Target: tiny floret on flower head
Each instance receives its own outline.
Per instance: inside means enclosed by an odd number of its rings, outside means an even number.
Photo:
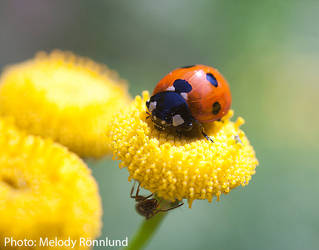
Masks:
[[[17,126],[32,134],[48,137],[66,146],[83,157],[100,157],[110,153],[110,142],[104,133],[109,129],[109,124],[113,114],[121,111],[130,101],[125,83],[111,70],[88,59],[76,56],[71,53],[56,51],[49,54],[43,52],[38,54],[35,58],[22,63],[7,67],[0,80],[0,115],[15,117]]]
[[[11,237],[16,240],[22,240],[26,239],[38,242],[40,237],[52,239],[66,239],[70,238],[76,240],[82,237],[95,239],[100,233],[102,208],[97,186],[89,170],[82,160],[74,154],[69,152],[65,147],[55,143],[48,139],[43,139],[37,136],[27,135],[23,132],[18,130],[9,120],[0,119],[0,216],[1,220],[0,227],[0,243],[3,247],[5,237]],[[33,249],[43,249],[39,244]]]
[[[145,102],[150,98],[148,92],[143,92],[143,98],[138,96],[125,113],[117,115],[113,123],[113,128],[110,133],[115,158],[121,160],[120,167],[127,167],[130,175],[129,180],[134,179],[140,182],[141,186],[154,193],[159,197],[171,201],[187,199],[190,207],[194,199],[207,199],[210,203],[215,195],[219,201],[221,194],[227,194],[232,189],[240,185],[244,186],[248,184],[258,164],[254,151],[243,131],[239,128],[245,120],[238,118],[236,122],[229,121],[233,113],[231,110],[222,120],[205,125],[206,133],[213,139],[214,143],[207,140],[194,130],[189,136],[184,135],[180,137],[174,133],[156,130],[151,120],[147,119]]]

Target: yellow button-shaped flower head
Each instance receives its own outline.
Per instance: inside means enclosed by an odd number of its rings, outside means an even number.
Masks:
[[[104,66],[99,65],[88,59],[75,56],[72,54],[55,51],[50,54],[40,53],[33,59],[7,68],[0,79],[0,115],[13,116],[18,126],[30,133],[47,137],[59,142],[83,157],[100,157],[110,153],[110,142],[105,134],[109,128],[109,124],[113,114],[119,112],[128,104],[130,100],[125,83],[119,78],[115,72],[111,71]]]
[[[159,131],[155,129],[151,120],[147,118],[145,102],[149,99],[149,95],[146,91],[142,98],[138,95],[126,113],[116,115],[110,135],[113,141],[112,145],[115,157],[121,160],[120,167],[127,167],[130,175],[129,179],[135,179],[144,187],[160,197],[170,201],[188,199],[189,205],[196,199],[206,199],[211,202],[215,195],[219,201],[221,194],[226,194],[239,185],[246,186],[255,172],[258,162],[253,148],[250,144],[244,133],[239,127],[245,121],[239,117],[236,122],[229,121],[233,112],[231,111],[220,121],[214,122],[205,126],[206,133],[213,139],[213,143],[203,137],[196,129],[189,135],[178,136],[173,132]]]
[[[15,240],[34,240],[37,245],[36,249],[49,249],[47,245],[40,245],[40,236],[45,242],[46,238],[64,240],[70,238],[79,241],[79,237],[95,238],[99,235],[101,226],[101,203],[96,182],[91,175],[90,171],[81,159],[74,154],[69,152],[65,147],[52,142],[51,140],[24,134],[7,121],[0,119],[0,244],[2,249],[6,236]],[[6,248],[19,249],[13,241],[7,242]],[[66,249],[60,247],[56,249]]]

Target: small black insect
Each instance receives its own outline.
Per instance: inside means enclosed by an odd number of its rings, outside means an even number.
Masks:
[[[145,217],[147,219],[149,219],[155,215],[160,212],[166,212],[170,210],[174,209],[183,205],[185,203],[181,203],[177,205],[167,209],[161,209],[160,206],[160,202],[155,198],[150,198],[155,195],[153,193],[147,196],[145,196],[139,195],[140,185],[139,183],[135,196],[133,194],[135,187],[135,181],[134,183],[130,193],[130,197],[134,199],[137,202],[135,207],[138,214]]]

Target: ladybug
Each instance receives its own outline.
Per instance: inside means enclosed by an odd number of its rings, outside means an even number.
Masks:
[[[157,129],[162,130],[172,127],[176,128],[176,132],[183,133],[192,130],[194,123],[198,124],[204,137],[209,140],[212,141],[205,133],[201,123],[207,123],[219,120],[229,111],[231,104],[231,96],[230,89],[227,82],[221,74],[213,67],[202,65],[192,65],[175,69],[168,74],[161,80],[157,84],[150,99],[146,103],[148,113]]]

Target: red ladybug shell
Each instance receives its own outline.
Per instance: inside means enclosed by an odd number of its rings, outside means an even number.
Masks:
[[[212,67],[203,65],[195,65],[176,69],[172,71],[159,81],[154,90],[152,95],[165,91],[172,86],[175,80],[180,79],[185,80],[192,86],[192,90],[187,94],[187,103],[194,118],[200,122],[211,122],[219,119],[226,115],[230,108],[232,99],[229,86],[224,77],[220,74],[218,70]]]

